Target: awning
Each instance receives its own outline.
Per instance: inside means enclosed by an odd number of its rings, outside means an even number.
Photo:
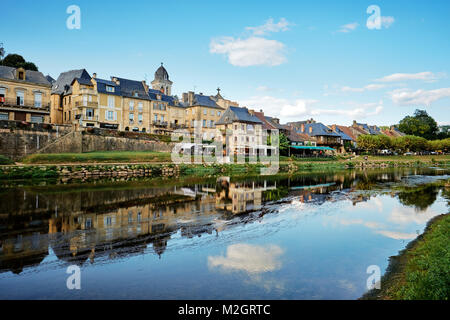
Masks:
[[[311,150],[332,151],[336,151],[336,150],[330,147],[326,147],[312,146],[290,146],[291,148],[298,149]]]

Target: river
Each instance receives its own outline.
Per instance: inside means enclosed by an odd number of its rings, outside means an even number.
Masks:
[[[330,173],[309,173],[291,177],[215,178],[172,180],[101,181],[76,184],[39,183],[35,184],[4,183],[0,190],[0,299],[356,299],[367,291],[368,268],[374,266],[384,273],[391,255],[395,255],[422,232],[430,218],[449,211],[448,170],[436,168],[376,170],[349,170]],[[79,266],[81,289],[69,290],[66,283],[69,276],[67,269],[71,266]]]

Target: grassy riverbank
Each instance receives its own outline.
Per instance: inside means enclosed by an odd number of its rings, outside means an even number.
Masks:
[[[30,155],[22,159],[19,163],[28,164],[50,164],[101,163],[162,163],[171,162],[171,154],[167,152],[135,151],[108,151],[105,152],[71,153],[49,154],[36,154]],[[369,156],[366,161],[363,156],[350,157],[352,156],[339,156],[328,158],[300,158],[281,156],[279,159],[280,163],[287,163],[292,162],[301,164],[306,163],[348,163],[371,162],[442,162],[450,164],[450,155],[440,155],[412,156]]]
[[[449,300],[450,294],[450,212],[436,217],[429,222],[424,233],[411,243],[397,256],[390,258],[390,263],[385,275],[381,278],[381,290],[375,289],[365,294],[361,299],[400,300]]]

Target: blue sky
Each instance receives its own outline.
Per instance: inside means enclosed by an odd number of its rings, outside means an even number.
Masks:
[[[179,95],[188,90],[214,95],[219,86],[225,97],[287,121],[313,118],[326,124],[351,124],[352,120],[381,125],[394,124],[418,108],[424,108],[441,124],[450,124],[450,42],[449,1],[285,1],[138,1],[18,1],[2,0],[2,17],[0,21],[0,39],[7,53],[18,53],[37,64],[41,71],[56,78],[60,72],[77,68],[85,68],[103,78],[117,76],[150,82],[157,67],[163,62],[174,84],[173,93]],[[70,30],[66,27],[67,7],[74,4],[81,9],[81,30]],[[366,20],[372,15],[366,12],[369,5],[378,5],[381,13],[381,29],[368,29]]]

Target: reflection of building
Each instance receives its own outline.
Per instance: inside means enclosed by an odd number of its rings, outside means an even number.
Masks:
[[[13,120],[37,123],[50,123],[50,94],[51,84],[41,72],[28,70],[21,68],[16,68],[5,66],[0,66],[0,120]]]

